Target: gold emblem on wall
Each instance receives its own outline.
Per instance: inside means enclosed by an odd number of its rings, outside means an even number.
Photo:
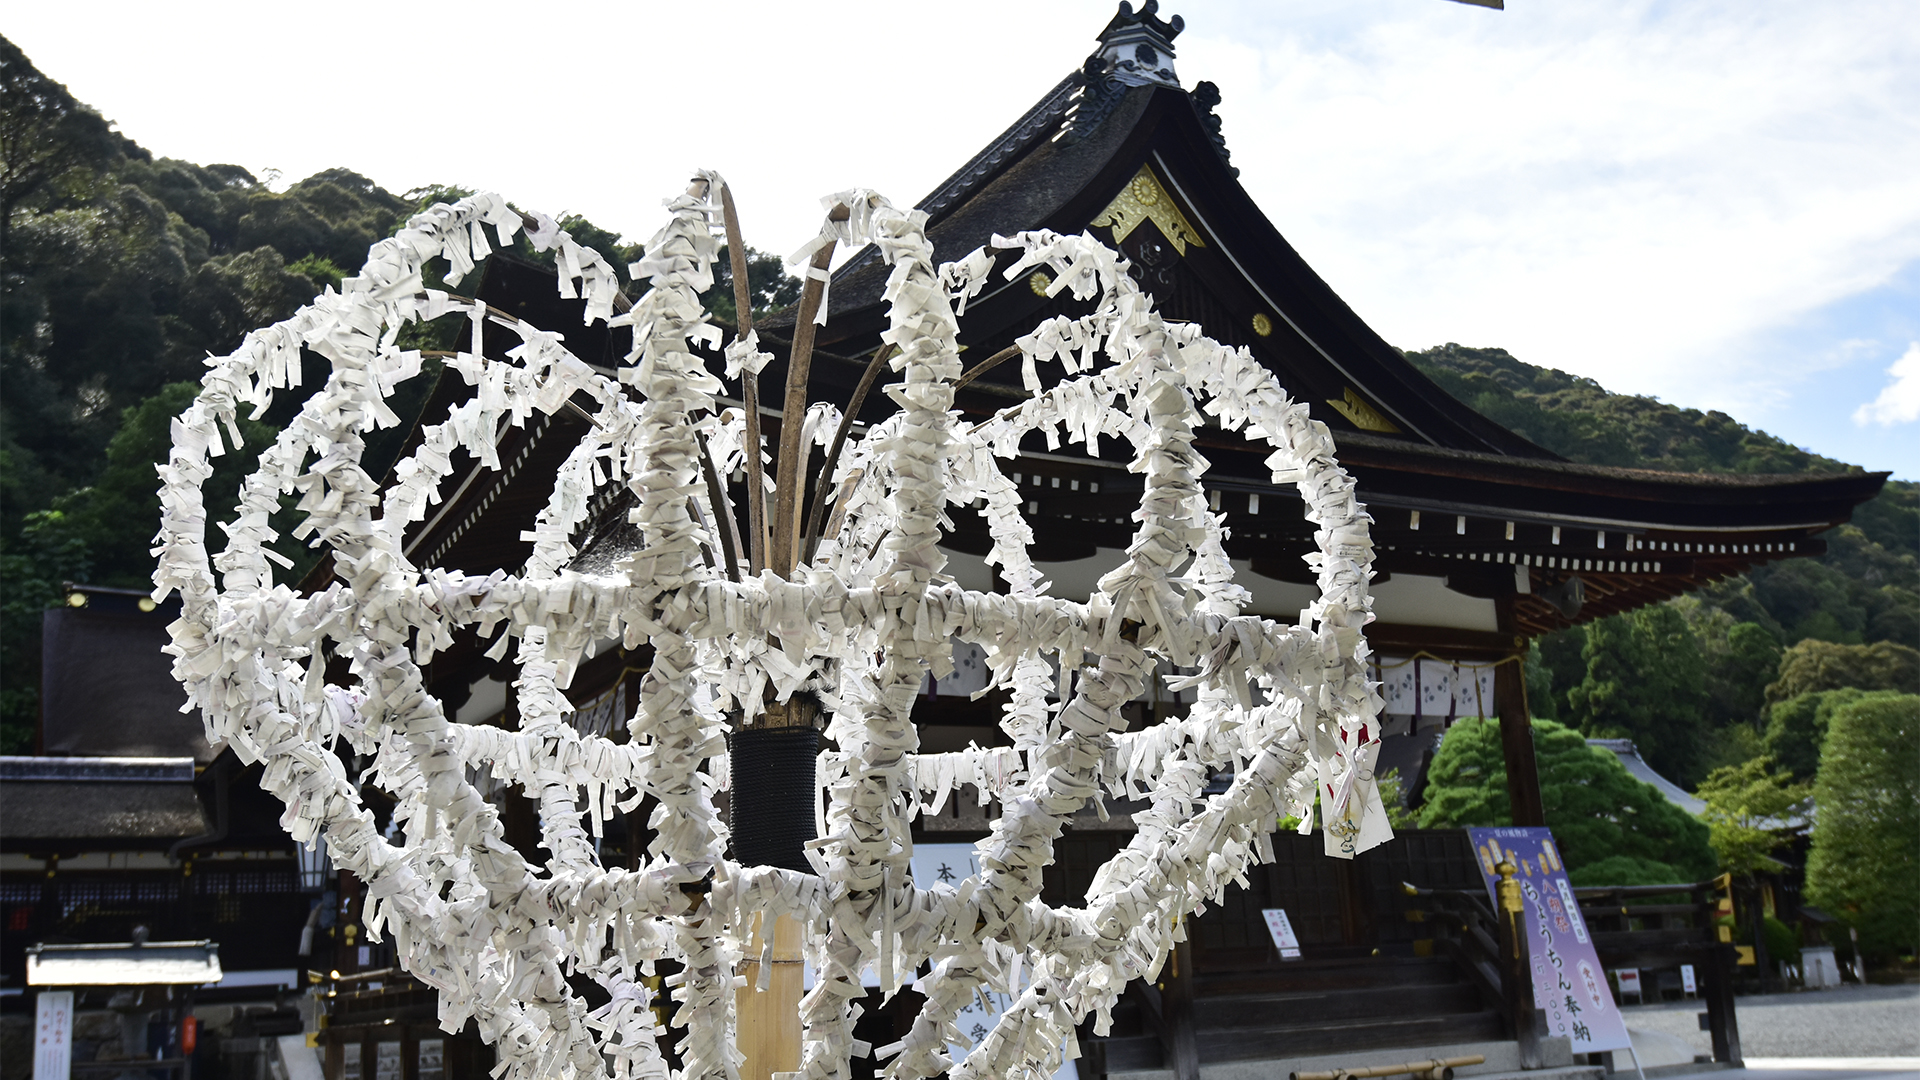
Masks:
[[[1251,319],[1251,326],[1254,333],[1261,337],[1269,337],[1273,329],[1273,324],[1270,318],[1264,313],[1255,313]]]
[[[1051,279],[1045,272],[1035,271],[1028,279],[1029,288],[1035,295],[1043,297],[1047,296],[1052,283]]]
[[[1142,221],[1152,221],[1180,255],[1184,256],[1188,245],[1206,247],[1200,235],[1169,197],[1149,165],[1144,165],[1113,201],[1091,221],[1092,227],[1111,226],[1113,243],[1121,243]]]
[[[1328,399],[1327,403],[1356,427],[1362,430],[1389,434],[1401,432],[1399,428],[1357,394],[1352,388],[1347,387],[1343,399]]]

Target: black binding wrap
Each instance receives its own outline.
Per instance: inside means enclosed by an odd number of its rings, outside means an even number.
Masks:
[[[804,844],[814,838],[817,757],[820,734],[810,726],[739,728],[729,734],[731,783],[730,788],[731,833],[735,860],[743,866],[772,866],[809,874],[814,871],[804,855]]]

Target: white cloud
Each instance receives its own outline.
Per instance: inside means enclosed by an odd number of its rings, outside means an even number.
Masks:
[[[1910,343],[1908,350],[1886,371],[1893,378],[1880,392],[1874,401],[1861,405],[1853,414],[1854,424],[1863,426],[1873,422],[1885,426],[1912,422],[1920,418],[1920,341]]]
[[[1756,423],[1792,405],[1795,390],[1832,361],[1814,355],[1769,365],[1741,346],[1755,335],[1880,285],[1920,253],[1920,32],[1910,6],[1882,2],[1839,8],[1787,0],[1718,0],[1680,6],[1628,0],[1515,3],[1483,18],[1457,18],[1454,4],[1381,2],[1378,16],[1333,33],[1309,20],[1273,19],[1274,33],[1259,36],[1191,18],[1181,73],[1221,83],[1226,136],[1250,191],[1302,254],[1387,340],[1411,349],[1449,341],[1506,347],[1524,359],[1595,377],[1611,388],[1727,410]],[[1335,0],[1303,0],[1297,7],[1319,14]]]

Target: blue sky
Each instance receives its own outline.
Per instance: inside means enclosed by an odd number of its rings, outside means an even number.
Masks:
[[[1225,134],[1249,191],[1308,260],[1391,342],[1413,349],[1449,341],[1506,348],[1522,358],[1685,406],[1714,408],[1829,456],[1920,479],[1920,19],[1908,0],[1813,4],[1800,0],[1512,0],[1504,13],[1434,0],[1170,0],[1189,27],[1178,41],[1181,78],[1220,84]],[[750,243],[786,253],[815,231],[819,195],[857,185],[914,201],[1078,64],[1114,7],[1104,0],[890,4],[621,3],[432,5],[395,0],[375,9],[208,3],[32,5],[10,12],[3,30],[45,70],[157,153],[298,175],[341,164],[396,189],[442,181],[498,190],[525,206],[576,211],[641,238],[659,226],[659,205],[693,166],[720,168],[738,191]]]

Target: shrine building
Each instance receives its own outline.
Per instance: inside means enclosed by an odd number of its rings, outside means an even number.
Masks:
[[[1457,402],[1378,335],[1284,239],[1288,208],[1256,206],[1232,165],[1229,137],[1258,138],[1247,120],[1225,125],[1213,83],[1185,83],[1175,69],[1180,18],[1163,19],[1151,0],[1138,13],[1122,3],[1091,55],[920,201],[938,257],[953,260],[1001,235],[1040,229],[1093,236],[1120,249],[1162,313],[1253,355],[1328,428],[1373,520],[1375,621],[1366,629],[1387,702],[1383,761],[1411,779],[1444,726],[1464,716],[1498,718],[1516,826],[1545,824],[1520,661],[1535,637],[1677,596],[1770,562],[1823,553],[1822,536],[1878,492],[1886,474],[1706,475],[1574,464]],[[1513,1042],[1513,1024],[1471,970],[1433,949],[1431,928],[1406,920],[1402,882],[1441,888],[1481,888],[1462,832],[1414,830],[1351,862],[1324,857],[1318,837],[1275,836],[1277,858],[1190,925],[1190,975],[1198,978],[1199,1066],[1304,1060],[1360,1044],[1373,1049]],[[564,410],[502,430],[498,471],[467,458],[442,485],[443,502],[406,532],[405,553],[419,567],[516,572],[533,548],[523,536],[589,421]],[[1142,483],[1119,440],[1053,450],[1034,437],[1006,467],[1025,495],[1037,564],[1058,596],[1082,596],[1125,555]],[[1203,429],[1195,443],[1211,464],[1204,481],[1232,533],[1225,546],[1256,613],[1292,623],[1314,599],[1313,528],[1293,487],[1272,483],[1261,451],[1218,429]],[[809,399],[846,407],[886,328],[885,265],[867,248],[835,271],[812,365]],[[477,295],[498,310],[560,332],[575,355],[610,374],[629,348],[628,331],[581,324],[582,301],[559,298],[552,272],[496,252],[483,268]],[[970,696],[985,686],[977,656],[959,655],[953,678],[927,684],[914,714],[926,753],[1011,745],[996,723],[1003,695]],[[967,305],[962,364],[1002,351],[1044,319],[1088,311],[1038,272],[994,284]],[[511,722],[511,673],[466,639],[432,661],[431,687],[461,723]],[[1072,904],[1131,829],[1124,802],[1080,814],[1056,845],[1044,900]],[[610,648],[582,665],[569,691],[581,731],[622,738],[646,657]],[[1164,1022],[1141,1004],[1081,1063],[1082,1075],[1189,1075],[1169,1054]],[[621,490],[606,490],[574,541],[580,571],[607,570],[636,543]],[[953,505],[945,571],[969,589],[996,589],[984,519]],[[916,844],[967,843],[984,837],[995,811],[967,794],[915,822]],[[1002,365],[959,389],[956,409],[978,419],[1028,397],[1017,364]],[[528,800],[500,791],[509,840],[538,860],[536,810]],[[862,1019],[862,1038],[890,1043],[911,1019],[910,994]],[[761,343],[775,354],[761,385],[783,383],[792,312],[759,325]],[[1295,963],[1277,956],[1260,912],[1287,909],[1305,955]],[[1186,703],[1162,688],[1129,706],[1135,729],[1182,714]],[[647,840],[644,807],[613,825],[604,845],[639,859]],[[420,421],[432,424],[470,391],[456,378],[441,380]],[[871,394],[858,411],[855,438],[896,409],[886,394]],[[1305,994],[1333,1004],[1309,1012],[1286,1005]],[[1207,995],[1238,1003],[1208,1020]],[[762,403],[770,444],[783,417]]]

